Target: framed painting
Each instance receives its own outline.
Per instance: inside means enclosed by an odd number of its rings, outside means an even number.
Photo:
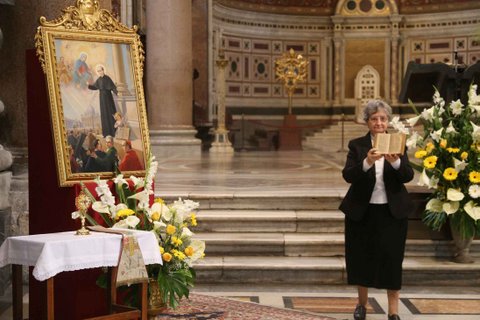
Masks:
[[[79,182],[92,180],[97,177],[109,178],[119,171],[129,175],[144,176],[150,153],[145,101],[142,82],[143,72],[144,52],[136,27],[129,28],[116,20],[108,10],[100,9],[97,0],[77,0],[76,5],[64,9],[62,17],[49,22],[42,16],[35,38],[36,52],[46,76],[59,184],[63,186],[69,186]]]

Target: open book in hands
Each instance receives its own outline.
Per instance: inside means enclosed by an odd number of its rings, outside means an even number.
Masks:
[[[374,143],[373,147],[377,149],[376,153],[385,154],[402,154],[403,156],[405,150],[406,136],[404,133],[394,133],[390,134],[386,133],[377,133],[375,136]]]

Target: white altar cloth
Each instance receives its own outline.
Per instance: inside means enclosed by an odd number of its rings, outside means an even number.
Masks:
[[[33,275],[37,280],[42,281],[52,277],[60,272],[102,267],[113,267],[118,265],[121,246],[122,235],[109,233],[93,232],[86,236],[76,236],[74,231],[66,232],[8,237],[0,247],[0,267],[11,264],[34,266]],[[161,264],[162,260],[157,239],[153,233],[148,231],[128,230],[135,232],[145,264]]]

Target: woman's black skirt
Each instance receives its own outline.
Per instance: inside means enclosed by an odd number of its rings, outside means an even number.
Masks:
[[[402,282],[402,265],[404,257],[405,245],[408,223],[408,219],[397,219],[392,216],[389,209],[388,204],[370,204],[366,214],[361,221],[354,221],[346,217],[345,220],[345,254],[348,280],[348,284],[383,289],[400,290]]]

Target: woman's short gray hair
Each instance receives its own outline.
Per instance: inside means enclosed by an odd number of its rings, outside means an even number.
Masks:
[[[378,100],[370,100],[366,105],[363,111],[363,120],[367,122],[372,114],[376,113],[381,109],[383,109],[387,115],[389,120],[391,120],[392,116],[392,109],[386,102],[376,99]]]

